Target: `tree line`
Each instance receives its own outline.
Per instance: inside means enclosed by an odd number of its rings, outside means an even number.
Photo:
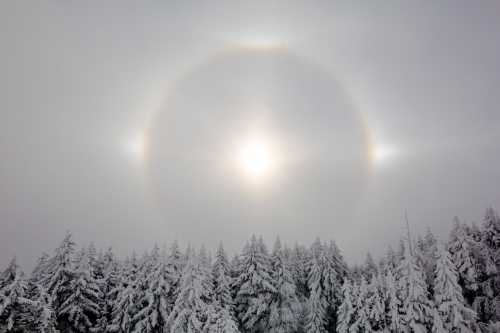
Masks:
[[[51,255],[41,255],[33,272],[26,277],[14,259],[0,275],[0,332],[29,332],[190,333],[270,333],[445,332],[500,332],[500,219],[494,209],[488,209],[480,226],[455,220],[447,242],[439,242],[430,230],[422,237],[405,237],[395,249],[389,247],[386,255],[376,262],[369,253],[363,265],[348,266],[334,240],[324,243],[317,238],[309,247],[298,244],[290,247],[277,240],[270,252],[262,239],[252,236],[239,254],[230,259],[221,244],[213,255],[203,247],[197,249],[191,246],[182,252],[176,242],[161,250],[157,245],[140,257],[133,253],[125,259],[117,258],[111,248],[100,252],[91,244],[78,250],[69,232]]]

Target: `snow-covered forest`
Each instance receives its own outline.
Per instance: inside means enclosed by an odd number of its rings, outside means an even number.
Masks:
[[[132,253],[126,258],[117,258],[111,249],[99,252],[92,244],[79,248],[68,233],[51,255],[42,254],[30,276],[24,274],[14,259],[0,275],[0,332],[198,332],[221,333],[301,332],[314,333],[341,332],[500,332],[500,219],[494,209],[488,209],[480,225],[467,224],[455,219],[448,239],[437,240],[430,230],[423,236],[405,236],[396,247],[389,247],[385,256],[376,261],[369,253],[363,265],[349,266],[334,241],[324,242],[318,239],[308,246],[297,244],[289,246],[277,240],[269,251],[262,239],[252,236],[239,254],[229,259],[222,244],[212,253],[203,248],[189,247],[183,252],[175,242],[164,249],[154,245],[149,252],[141,256]]]

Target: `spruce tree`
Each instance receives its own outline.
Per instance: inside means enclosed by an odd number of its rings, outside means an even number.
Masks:
[[[440,247],[435,274],[435,301],[438,311],[442,318],[442,322],[446,330],[450,332],[473,332],[474,326],[475,315],[474,311],[466,307],[461,288],[458,283],[458,274],[456,269],[451,261],[450,254],[444,247]]]
[[[231,275],[232,269],[228,259],[222,243],[220,243],[216,253],[216,255],[212,271],[214,290],[214,299],[223,309],[228,309],[231,315],[235,314],[234,313],[234,302],[232,296],[231,290],[232,280]]]
[[[136,292],[137,286],[137,275],[138,265],[135,253],[133,253],[131,258],[127,259],[122,269],[117,286],[109,293],[116,299],[111,304],[111,321],[107,327],[107,332],[120,333],[128,333],[133,327],[133,318],[137,312],[137,308],[136,301],[138,296]]]
[[[24,278],[24,276],[17,263],[14,257],[5,271],[0,275],[0,332],[17,332],[23,330],[23,314],[27,311],[26,307],[34,305],[32,301],[28,299],[26,294],[27,290],[27,283]]]
[[[431,305],[428,296],[428,292],[423,273],[414,254],[410,250],[410,245],[405,250],[404,258],[400,265],[399,271],[400,277],[400,282],[402,293],[402,302],[403,320],[406,326],[415,333],[425,333],[431,327],[432,317]]]
[[[89,260],[88,252],[84,251],[81,255],[75,267],[74,275],[69,284],[68,296],[61,304],[58,311],[58,317],[63,318],[73,332],[91,332],[95,330],[95,325],[100,317],[101,313],[100,301],[101,295],[99,287],[93,276],[93,272]]]
[[[379,274],[375,275],[377,276],[373,276],[368,286],[368,296],[366,302],[369,308],[369,314],[370,324],[374,331],[384,331],[386,323],[385,312],[385,292],[383,284],[380,278]]]
[[[46,266],[43,279],[41,283],[44,288],[50,296],[52,300],[52,305],[56,314],[58,323],[58,327],[61,331],[68,330],[71,326],[60,312],[61,312],[63,303],[69,298],[72,293],[72,289],[74,282],[74,280],[77,276],[74,270],[73,257],[75,244],[70,233],[67,233],[59,246],[56,248],[54,256],[50,258]]]
[[[306,333],[322,333],[326,332],[326,309],[328,305],[322,283],[323,273],[323,257],[322,253],[323,249],[322,244],[318,238],[313,244],[311,248],[311,262],[309,270],[308,285],[309,291],[308,308],[308,312],[306,326]]]
[[[138,301],[144,304],[144,305],[134,316],[132,320],[134,324],[132,332],[143,333],[160,333],[167,332],[167,324],[169,315],[168,298],[172,280],[170,275],[164,258],[158,260],[147,278],[148,289],[144,292],[143,299]]]
[[[269,316],[269,305],[276,290],[272,282],[268,256],[262,241],[257,241],[256,237],[252,236],[250,242],[246,245],[240,258],[239,273],[235,281],[236,294],[235,301],[237,314],[242,327],[242,332],[265,332],[268,324]]]
[[[477,263],[473,251],[475,242],[469,235],[466,230],[466,226],[459,222],[458,218],[455,218],[453,228],[450,234],[450,238],[448,244],[448,248],[451,254],[451,258],[459,273],[459,283],[467,294],[469,302],[472,303],[475,294],[478,289],[478,278],[476,270]]]
[[[349,279],[346,279],[342,287],[342,302],[338,310],[338,319],[337,332],[342,333],[346,333],[350,332],[350,328],[353,323],[355,319],[355,315],[353,303],[353,290],[352,285]]]
[[[357,296],[355,304],[356,318],[353,324],[351,325],[350,332],[372,332],[372,328],[370,322],[370,310],[369,306],[366,301],[369,295],[368,286],[366,280],[363,278],[357,292]]]
[[[386,292],[387,302],[387,309],[386,313],[387,319],[387,325],[389,329],[393,332],[398,332],[402,330],[403,324],[401,313],[401,305],[400,295],[399,284],[396,280],[391,270],[389,269],[386,274],[385,278],[386,282],[385,282],[387,290]]]
[[[289,265],[285,258],[279,238],[278,238],[275,243],[271,259],[272,267],[272,278],[275,290],[270,306],[270,312],[267,332],[276,333],[291,333],[296,332],[298,325],[298,320],[300,309],[299,302],[296,295],[294,282],[289,270]]]
[[[237,324],[234,319],[229,308],[218,305],[217,307],[217,311],[215,323],[209,328],[208,333],[239,333],[239,330]]]
[[[212,313],[210,296],[207,291],[203,289],[203,276],[201,270],[199,257],[195,255],[191,255],[185,268],[182,277],[180,290],[173,309],[168,318],[167,325],[171,332],[180,333],[202,332],[204,329],[208,329],[207,325],[210,313]]]

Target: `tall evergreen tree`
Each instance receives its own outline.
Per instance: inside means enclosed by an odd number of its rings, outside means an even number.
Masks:
[[[236,295],[235,301],[236,305],[236,310],[243,332],[265,332],[268,326],[269,314],[269,307],[273,296],[276,290],[272,282],[268,256],[262,242],[258,241],[253,235],[250,242],[246,245],[240,258],[239,274],[235,281]]]
[[[400,298],[400,294],[399,285],[394,276],[392,270],[388,270],[385,277],[387,290],[386,294],[387,302],[386,300],[387,306],[386,315],[387,327],[393,332],[398,332],[402,331],[403,324],[403,319],[401,314],[402,306]]]
[[[346,279],[342,287],[342,302],[338,310],[338,321],[337,332],[342,333],[346,333],[350,332],[350,328],[355,320],[355,314],[353,302],[355,301],[353,297],[354,296],[353,292],[353,288],[350,280]]]
[[[444,247],[440,247],[438,259],[435,274],[435,302],[445,328],[449,332],[474,332],[474,325],[475,315],[474,311],[466,307],[461,288],[458,283],[458,274],[456,269],[451,261],[450,254]]]
[[[147,288],[144,293],[143,299],[139,301],[145,305],[136,313],[132,319],[134,327],[132,332],[143,333],[162,333],[167,332],[167,324],[169,315],[168,298],[172,281],[172,278],[168,269],[164,258],[159,259],[155,259],[155,265],[147,278]]]
[[[224,250],[222,243],[218,247],[215,260],[213,267],[214,295],[214,299],[223,309],[227,309],[232,316],[234,313],[234,303],[231,292],[231,268]]]
[[[356,294],[357,296],[355,306],[356,318],[353,324],[351,325],[350,332],[356,333],[361,332],[365,333],[372,332],[372,328],[370,322],[370,310],[369,306],[366,301],[369,294],[368,287],[366,280],[363,278],[359,287]]]
[[[202,332],[204,330],[209,328],[207,326],[210,312],[212,313],[210,296],[207,291],[203,289],[203,279],[202,270],[199,257],[195,255],[191,255],[182,275],[181,288],[173,309],[169,316],[167,324],[171,332],[180,333]]]
[[[208,333],[239,333],[239,330],[237,324],[234,320],[230,310],[226,307],[217,306],[217,316],[215,322],[209,329]]]
[[[472,304],[474,296],[478,288],[478,278],[476,270],[477,264],[476,259],[473,253],[473,250],[475,242],[466,231],[466,226],[459,221],[458,218],[455,218],[453,228],[451,232],[448,244],[448,248],[451,254],[452,261],[458,270],[459,276],[459,283],[467,294],[469,303]]]
[[[373,276],[368,286],[368,296],[366,302],[369,308],[369,314],[370,324],[374,331],[381,331],[385,330],[386,325],[385,310],[386,312],[385,301],[385,288],[379,274],[375,275],[377,276]]]
[[[58,328],[62,331],[67,330],[71,327],[64,315],[61,315],[62,305],[72,294],[73,281],[77,276],[74,269],[73,260],[74,250],[75,244],[70,233],[67,233],[59,246],[56,248],[54,256],[50,258],[45,269],[44,277],[41,283],[44,288],[50,296],[52,300],[52,305],[56,314],[58,324]]]
[[[308,306],[308,313],[306,327],[306,333],[322,333],[326,332],[326,309],[328,305],[322,283],[323,271],[323,254],[322,256],[323,246],[318,238],[313,244],[311,248],[311,261],[308,280],[309,293]]]
[[[483,296],[482,309],[482,319],[494,322],[500,321],[500,218],[497,213],[493,208],[488,208],[483,221],[481,237],[481,264],[482,268],[481,287]]]
[[[131,258],[127,259],[119,276],[119,281],[117,285],[110,293],[116,299],[111,302],[111,320],[107,327],[107,332],[120,333],[128,333],[133,327],[133,318],[137,312],[136,300],[138,296],[136,292],[137,286],[138,265],[135,253],[133,253]]]
[[[297,331],[300,306],[296,295],[294,282],[289,270],[289,265],[285,258],[279,238],[275,242],[271,260],[272,264],[272,278],[275,290],[270,306],[269,322],[267,332],[276,333],[292,333]]]
[[[405,250],[404,258],[399,269],[401,289],[402,291],[402,304],[403,318],[404,322],[413,333],[425,333],[431,326],[432,316],[431,305],[429,300],[427,288],[423,274],[422,269],[419,265],[417,259],[408,246]]]
[[[20,269],[15,258],[13,258],[6,270],[0,275],[0,332],[19,332],[23,331],[23,324],[22,319],[27,306],[32,306],[33,302],[27,298],[27,283],[24,278],[24,275]]]
[[[99,287],[93,276],[93,272],[89,260],[88,252],[84,251],[81,255],[74,271],[74,275],[69,284],[68,296],[60,305],[58,313],[58,317],[64,319],[72,331],[77,332],[91,332],[96,331],[96,324],[101,315],[101,310],[100,303],[101,295]]]

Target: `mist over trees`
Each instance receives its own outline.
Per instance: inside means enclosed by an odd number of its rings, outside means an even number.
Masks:
[[[67,234],[51,255],[42,253],[31,275],[25,275],[14,258],[0,275],[0,332],[38,332],[183,333],[279,333],[436,332],[500,332],[500,218],[493,209],[488,209],[481,225],[467,224],[455,219],[448,240],[438,241],[430,230],[423,236],[405,237],[395,248],[389,247],[385,256],[376,261],[369,253],[363,265],[349,266],[334,241],[326,242],[317,239],[309,246],[298,244],[288,246],[277,239],[270,252],[262,239],[252,236],[238,255],[230,260],[221,242],[213,255],[203,247],[180,250],[176,242],[161,250],[157,245],[140,257],[133,253],[125,258],[117,258],[111,249],[97,251],[93,244],[80,248],[74,243],[71,234]]]

